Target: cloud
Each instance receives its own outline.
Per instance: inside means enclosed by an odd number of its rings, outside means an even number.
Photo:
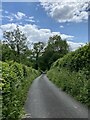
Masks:
[[[12,23],[13,24],[9,24],[1,25],[0,29],[2,29],[2,31],[12,31],[16,28],[16,24]]]
[[[25,14],[21,12],[17,12],[16,14],[12,13],[7,12],[9,11],[4,11],[5,15],[3,15],[3,18],[8,18],[6,19],[10,22],[14,22],[12,21],[16,22],[14,21],[19,22],[22,20],[22,21],[33,22],[34,24],[35,21],[34,16],[28,16]]]
[[[61,24],[60,28],[64,28],[63,24],[62,26]]]
[[[24,21],[32,22],[35,22],[34,17],[35,16],[30,16],[29,18]]]
[[[52,36],[57,35],[57,34],[61,36],[62,39],[66,39],[69,45],[70,45],[70,49],[73,50],[78,49],[76,48],[80,47],[81,44],[83,45],[85,43],[76,43],[70,41],[68,40],[72,40],[74,37],[74,36],[63,34],[62,34],[59,32],[53,32],[49,29],[39,29],[38,26],[29,24],[27,24],[23,26],[21,25],[19,25],[20,30],[25,34],[28,39],[26,40],[31,43],[34,42],[39,42],[40,41],[47,42],[50,36]],[[5,30],[9,31],[13,31],[16,27],[17,25],[13,23],[12,24],[8,24],[2,25],[1,26],[2,31],[6,31]]]
[[[11,15],[7,15],[9,16],[3,16],[3,18],[7,18],[11,23],[14,19]]]
[[[55,0],[58,2],[52,2],[53,1],[51,0],[51,2],[45,2],[43,2],[47,0],[40,0],[41,2],[41,4],[49,16],[50,16],[56,20],[61,23],[66,22],[78,22],[87,21],[88,19],[88,14],[86,10],[88,9],[88,3],[87,1],[89,0],[80,0],[82,1],[78,0],[64,0],[64,2],[63,2],[60,0]]]
[[[0,8],[0,12],[1,14],[3,10]]]
[[[30,19],[26,19],[26,21],[31,22],[35,22],[35,20]]]
[[[18,13],[14,15],[13,13],[14,17],[18,20],[22,20],[21,19],[26,16],[25,14],[21,12],[16,12]]]
[[[4,12],[7,14],[10,12],[6,11]]]
[[[70,48],[70,51],[75,51],[76,49],[81,47],[85,45],[85,43],[77,43],[69,41],[67,41],[68,44]]]
[[[3,15],[3,18],[6,18],[11,22],[16,19],[17,20],[21,20],[27,16],[25,14],[21,12],[17,12],[16,14],[10,13],[8,11],[4,11],[5,15]]]
[[[62,39],[71,40],[75,37],[74,36],[63,34],[61,34]]]

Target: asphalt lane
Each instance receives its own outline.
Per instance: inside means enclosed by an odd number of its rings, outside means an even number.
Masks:
[[[25,106],[24,106],[26,113],[31,115],[32,118],[88,118],[88,108],[87,108],[75,100],[75,99],[58,88],[50,81],[48,80],[47,76],[43,74],[43,75],[40,76],[34,80],[29,90],[26,102],[25,101]]]

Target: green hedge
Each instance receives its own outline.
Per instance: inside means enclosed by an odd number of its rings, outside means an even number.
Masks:
[[[90,94],[89,96],[90,88],[90,81],[89,83],[90,79],[90,44],[89,44],[85,46],[76,50],[77,51],[71,52],[69,53],[62,58],[57,60],[53,65],[50,70],[49,70],[47,74],[50,80],[52,81],[59,87],[64,91],[68,92],[67,93],[72,95],[76,99],[90,107]]]
[[[89,70],[90,70],[90,43],[86,45],[85,46],[80,48],[73,52],[71,52],[66,55],[62,58],[57,60],[53,65],[52,67],[58,66],[59,67],[64,67],[70,69],[72,71],[77,71],[78,73],[78,70],[83,70],[81,69],[85,68]]]
[[[2,108],[2,120],[17,120],[21,117],[24,112],[23,108],[25,100],[26,100],[27,92],[30,86],[30,85],[34,79],[38,76],[39,76],[39,75],[38,71],[34,70],[34,69],[23,65],[15,62],[11,62],[7,63],[3,62],[0,62],[1,65],[2,63],[2,87],[3,85],[2,90],[3,101]]]
[[[87,104],[85,105],[90,106],[90,96],[88,96],[88,80],[90,80],[89,78],[87,81],[87,74],[86,76],[85,71],[73,72],[70,71],[64,68],[60,69],[56,68],[52,69],[47,73],[47,74],[50,80],[54,83],[64,91],[65,91],[69,94],[71,95],[76,99],[82,103]]]

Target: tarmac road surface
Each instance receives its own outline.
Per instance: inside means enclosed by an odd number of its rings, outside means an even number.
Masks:
[[[31,115],[32,118],[88,118],[88,108],[87,108],[78,102],[72,97],[66,93],[64,92],[59,88],[58,88],[50,81],[49,80],[45,74],[42,74],[42,75],[35,79],[32,84],[29,90],[26,102],[24,107],[27,114]]]

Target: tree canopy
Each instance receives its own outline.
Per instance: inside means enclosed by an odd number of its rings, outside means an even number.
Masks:
[[[43,61],[43,65],[41,63],[40,66],[42,65],[42,66],[45,65],[46,69],[50,69],[51,64],[57,60],[58,58],[62,57],[66,54],[68,53],[69,49],[69,47],[66,41],[67,40],[62,40],[60,36],[59,35],[55,35],[55,36],[49,38],[47,47],[45,49],[41,58]]]
[[[22,30],[21,32],[18,26],[17,26],[15,30],[11,32],[4,31],[3,36],[5,38],[4,43],[8,45],[12,50],[17,51],[18,55],[19,54],[24,51],[27,47],[26,42],[27,42],[27,38],[26,38],[25,34],[22,33]]]
[[[22,63],[27,65],[30,66],[34,67],[36,69],[40,69],[44,71],[50,69],[50,68],[53,63],[54,62],[59,58],[63,57],[64,55],[68,53],[69,49],[69,47],[66,41],[67,40],[62,40],[62,38],[58,35],[53,36],[49,38],[47,44],[43,43],[45,42],[39,42],[41,41],[33,43],[32,49],[29,49],[27,46],[27,38],[23,32],[22,34],[22,30],[21,32],[19,28],[17,25],[16,29],[10,32],[11,31],[4,31],[3,35],[4,39],[2,46],[2,59],[3,61],[10,60],[14,60],[14,61]]]

